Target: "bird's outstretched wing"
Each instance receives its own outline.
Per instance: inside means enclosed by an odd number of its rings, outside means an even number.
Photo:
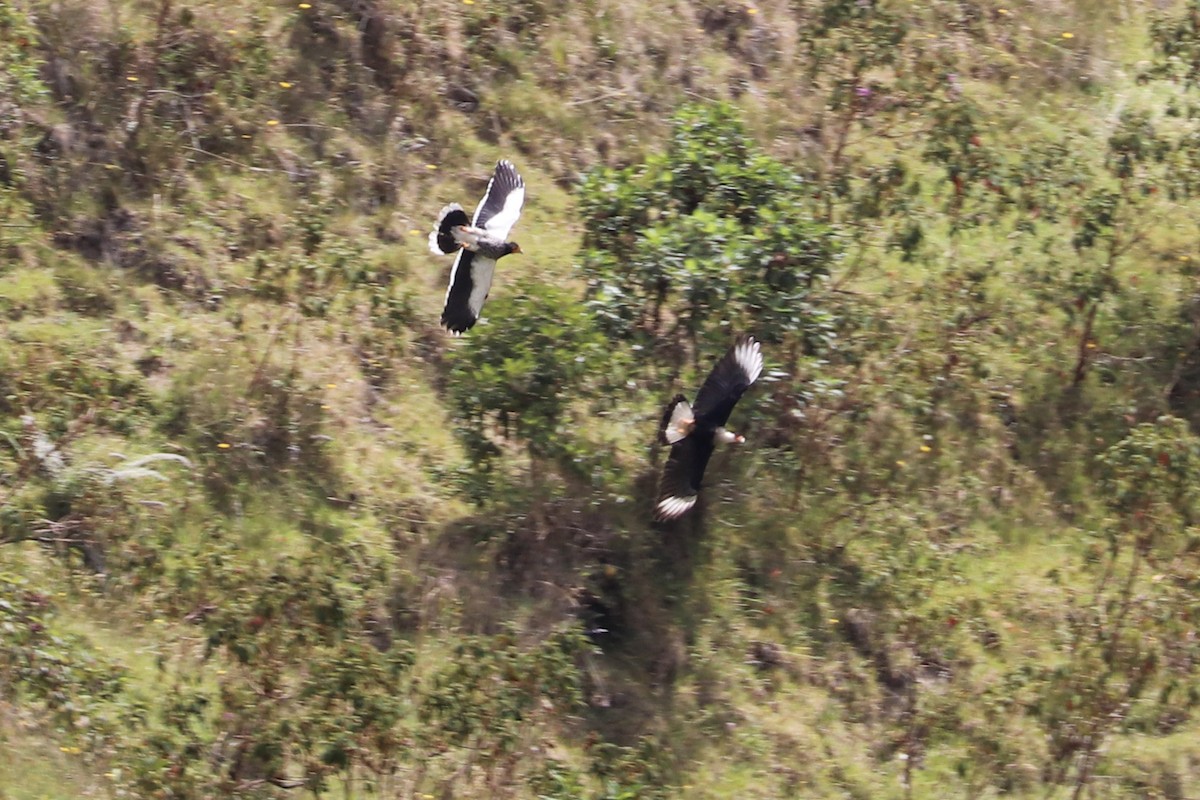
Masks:
[[[501,160],[497,164],[484,196],[477,207],[471,225],[485,229],[492,237],[504,242],[519,218],[525,195],[525,189],[523,180],[512,163],[507,160]]]
[[[496,261],[464,248],[460,250],[451,271],[450,281],[441,318],[441,324],[455,335],[463,333],[475,324],[490,290],[496,265]]]
[[[760,376],[763,366],[760,344],[751,336],[745,334],[740,336],[716,365],[698,392],[693,408],[696,419],[714,427],[724,426],[738,400],[746,390]]]
[[[690,436],[674,443],[660,480],[658,500],[655,507],[655,519],[660,521],[678,518],[691,509],[696,502],[705,470],[714,449],[713,438]]]

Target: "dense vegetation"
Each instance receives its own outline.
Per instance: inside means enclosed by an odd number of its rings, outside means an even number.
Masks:
[[[326,797],[601,798],[852,797],[1186,798],[1200,795],[1200,249],[1200,5],[1027,0],[681,0],[671,3],[455,0],[186,3],[180,0],[0,0],[0,799]],[[714,457],[699,506],[676,524],[650,522],[661,451],[652,442],[663,402],[695,388],[738,331],[762,340],[768,368],[734,413],[747,444]],[[474,202],[497,157],[513,158],[530,188],[516,236],[526,253],[503,260],[481,325],[457,340],[437,328],[448,265],[425,250],[426,230],[445,201]]]

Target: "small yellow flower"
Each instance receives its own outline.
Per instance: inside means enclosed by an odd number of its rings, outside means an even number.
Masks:
[[[1074,38],[1074,34],[1070,32],[1063,32],[1061,35],[1063,39],[1070,39]]]
[[[227,449],[231,448],[231,444],[224,442],[222,442],[217,444],[218,449]]]
[[[127,76],[126,80],[130,82],[138,82],[139,80],[138,76],[134,76],[130,75],[132,76]]]
[[[421,235],[422,231],[416,229],[412,229],[408,232],[412,235]]]
[[[997,13],[1001,15],[1008,15],[1010,12],[1005,8],[999,8],[998,10],[997,8]]]
[[[333,389],[337,387],[337,383],[329,383],[325,385],[327,389]]]
[[[923,453],[927,453],[931,452],[932,448],[927,445],[921,445],[919,449]]]
[[[1093,342],[1090,341],[1086,343],[1086,348],[1089,349],[1095,349],[1097,345]]]
[[[235,35],[239,32],[238,31],[237,29],[231,29],[226,29],[226,33],[230,35]]]
[[[433,164],[426,164],[425,167],[429,170],[435,170],[437,169],[437,165]]]
[[[758,9],[754,7],[746,7],[746,13],[752,16],[758,14]]]
[[[907,465],[906,461],[902,460],[897,460],[895,463],[896,466],[902,468],[907,466]]]
[[[320,407],[321,410],[328,410],[332,407],[331,406],[327,404],[322,404]]]
[[[280,122],[276,119],[271,119],[266,122],[267,127],[268,126],[277,126]]]
[[[278,83],[281,88],[285,89],[289,89],[293,87],[293,83],[286,81],[279,81]]]
[[[306,10],[312,8],[311,4],[307,3],[301,3],[297,5],[301,9],[302,9]]]
[[[463,0],[463,3],[467,5],[473,5],[475,0]]]

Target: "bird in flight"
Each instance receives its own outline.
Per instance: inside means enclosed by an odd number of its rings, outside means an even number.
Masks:
[[[517,243],[507,241],[508,234],[519,219],[525,196],[524,182],[513,164],[506,159],[497,163],[484,195],[470,220],[459,204],[453,203],[444,207],[439,214],[435,228],[428,237],[431,252],[441,255],[458,252],[452,267],[441,321],[442,325],[456,335],[463,333],[476,323],[491,286],[497,260],[508,254],[522,252]]]
[[[659,430],[659,443],[672,445],[659,485],[659,494],[655,510],[655,519],[660,521],[676,519],[691,509],[696,502],[706,467],[717,443],[743,443],[744,437],[729,431],[724,427],[735,405],[744,392],[761,375],[763,360],[759,343],[750,335],[741,335],[715,366],[697,394],[694,406],[689,404],[684,395],[677,394],[667,406]]]

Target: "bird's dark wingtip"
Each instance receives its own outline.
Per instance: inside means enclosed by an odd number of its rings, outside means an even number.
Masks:
[[[751,334],[740,334],[731,349],[736,362],[745,375],[747,384],[753,384],[761,374],[763,367],[763,359],[759,342]]]
[[[656,504],[655,509],[654,520],[658,522],[667,522],[675,520],[681,517],[693,508],[697,500],[697,495],[690,496],[668,496],[660,498]]]
[[[502,159],[497,162],[493,175],[493,181],[498,177],[502,177],[502,182],[509,190],[524,186],[524,181],[513,162],[507,159]]]

